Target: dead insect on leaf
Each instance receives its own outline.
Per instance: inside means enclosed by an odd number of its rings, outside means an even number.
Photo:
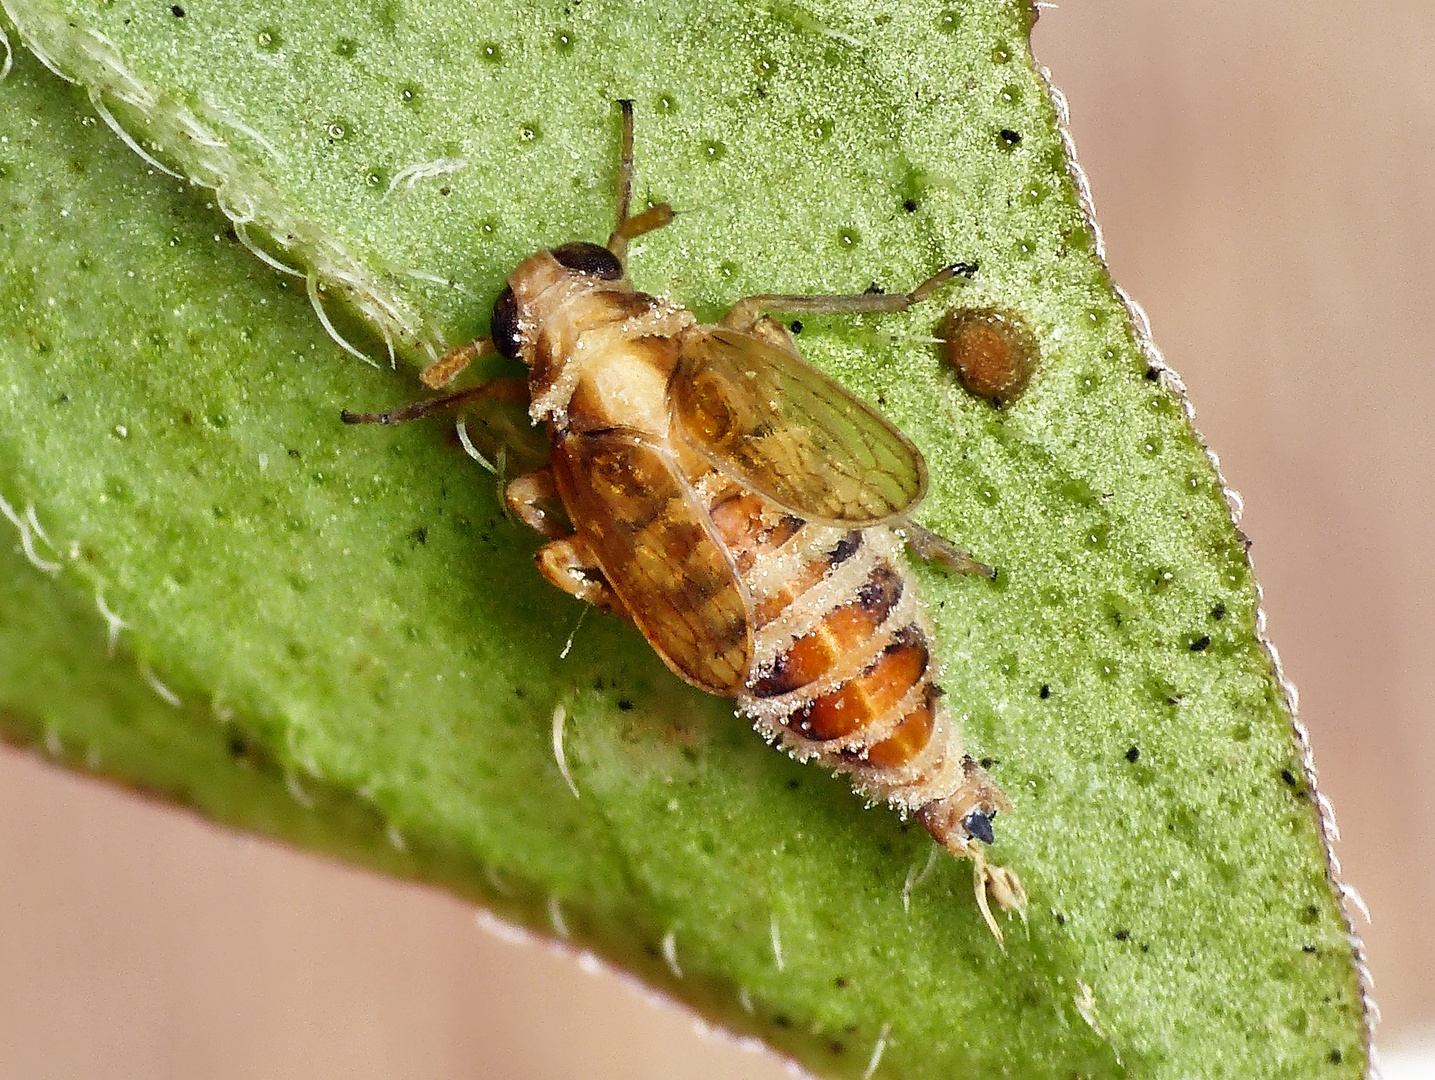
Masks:
[[[994,841],[992,820],[1011,805],[996,783],[967,755],[936,680],[934,636],[901,553],[904,543],[961,571],[992,576],[989,568],[907,519],[927,491],[927,470],[918,448],[877,412],[801,359],[787,330],[765,313],[897,313],[933,294],[959,270],[945,268],[909,293],[840,296],[760,295],[738,300],[718,325],[699,325],[691,310],[635,290],[625,270],[628,242],[673,220],[666,203],[631,216],[633,119],[625,100],[617,226],[604,246],[578,240],[537,252],[516,267],[493,308],[489,339],[456,348],[424,372],[427,385],[443,386],[473,359],[492,351],[528,364],[527,380],[497,380],[388,414],[344,417],[349,422],[394,423],[484,396],[528,401],[531,420],[547,424],[551,463],[508,484],[505,497],[514,515],[550,539],[537,555],[538,568],[556,587],[631,620],[677,676],[708,692],[732,698],[765,737],[804,761],[815,760],[849,776],[858,792],[915,815],[948,851],[975,859],[980,907],[1000,939],[984,898],[1017,910],[1023,894],[1013,874],[985,864],[981,849]],[[541,506],[557,501],[566,509],[573,531]]]

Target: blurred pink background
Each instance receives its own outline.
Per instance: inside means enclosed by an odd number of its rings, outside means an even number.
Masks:
[[[1385,1020],[1380,1045],[1411,1048],[1435,1028],[1435,933],[1425,912],[1435,891],[1434,562],[1431,558],[1435,416],[1435,8],[1425,0],[1322,1],[1283,6],[1203,0],[1073,0],[1043,12],[1034,46],[1068,96],[1080,158],[1090,178],[1115,278],[1147,308],[1158,344],[1189,386],[1200,427],[1246,502],[1245,527],[1266,595],[1270,631],[1297,686],[1323,782],[1344,831],[1339,856],[1372,910],[1373,925],[1363,927]],[[479,930],[472,909],[448,898],[226,833],[3,749],[0,763],[0,1075],[46,1078],[341,1078],[560,1077],[782,1077],[781,1063],[694,1034],[690,1020],[540,947],[509,944]],[[1390,1075],[1415,1076],[1410,1058],[1395,1055]]]

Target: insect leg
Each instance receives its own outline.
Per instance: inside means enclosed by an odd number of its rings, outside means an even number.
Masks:
[[[634,166],[634,112],[632,100],[622,99],[619,103],[622,116],[622,135],[616,227],[620,229],[629,217]]]
[[[537,552],[536,561],[541,573],[555,586],[588,603],[626,615],[621,602],[603,577],[596,559],[578,536],[552,540]]]
[[[751,330],[764,312],[778,312],[797,314],[852,314],[900,312],[923,300],[962,271],[965,264],[954,264],[943,269],[906,294],[867,293],[852,295],[761,294],[738,300],[720,322],[725,327],[745,331]]]
[[[968,553],[958,548],[945,538],[907,519],[902,524],[900,530],[912,551],[924,561],[941,563],[947,569],[957,572],[985,577],[995,580],[997,573],[996,569],[977,560]]]
[[[347,424],[376,423],[384,425],[392,425],[424,417],[432,413],[464,403],[485,398],[511,402],[525,402],[528,396],[528,384],[526,379],[513,377],[492,379],[482,384],[440,397],[423,400],[401,408],[382,413],[354,413],[344,409],[341,413],[341,420]]]
[[[623,126],[616,225],[605,246],[626,266],[628,242],[632,239],[666,225],[673,220],[673,212],[667,203],[658,204],[635,216],[631,216],[634,145],[633,101],[620,99]]]
[[[446,386],[473,361],[496,351],[495,347],[489,339],[479,339],[451,349],[423,370],[420,375],[420,380],[431,389],[440,389]]]
[[[519,477],[508,484],[505,493],[505,501],[512,513],[523,523],[542,535],[552,539],[562,538],[572,531],[540,503],[559,503],[559,495],[551,468],[545,467]]]

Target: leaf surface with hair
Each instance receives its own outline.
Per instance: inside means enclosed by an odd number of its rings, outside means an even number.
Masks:
[[[357,7],[223,0],[180,8],[5,0],[6,29],[81,83],[68,88],[20,49],[0,102],[0,492],[14,510],[16,550],[0,552],[0,705],[5,735],[234,824],[450,888],[541,930],[555,897],[572,936],[737,1031],[757,1034],[821,1074],[859,1076],[880,1039],[879,1076],[1359,1076],[1365,1066],[1363,1004],[1341,913],[1327,881],[1317,812],[1277,678],[1257,633],[1256,595],[1239,532],[1170,382],[1153,369],[1093,248],[1051,103],[1027,52],[1028,8],[997,0],[942,11],[925,5],[388,3]],[[858,802],[843,783],[773,754],[718,701],[679,684],[629,625],[594,615],[571,638],[580,607],[537,579],[533,538],[504,517],[491,476],[471,465],[440,424],[354,429],[339,424],[340,409],[378,410],[411,401],[429,348],[481,334],[506,271],[535,248],[611,230],[619,96],[637,101],[637,201],[671,202],[677,221],[633,243],[635,281],[713,318],[745,294],[902,291],[950,262],[976,264],[975,275],[904,315],[803,318],[803,355],[892,418],[927,456],[932,484],[919,521],[1000,570],[995,582],[919,568],[966,739],[1014,799],[992,855],[1021,876],[1032,899],[1028,923],[999,948],[981,924],[967,864],[930,856],[923,831]],[[944,307],[961,304],[1017,314],[1041,344],[1042,364],[1023,398],[1000,409],[964,393],[928,343]],[[209,188],[168,179],[95,121],[91,92],[146,153]],[[336,331],[380,368],[348,357],[314,316],[310,291]],[[563,706],[567,776],[554,759],[552,715]],[[245,241],[302,276],[280,274],[251,255]]]

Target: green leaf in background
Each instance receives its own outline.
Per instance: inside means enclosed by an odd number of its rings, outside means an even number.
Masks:
[[[0,556],[0,711],[5,736],[233,823],[455,889],[513,918],[596,950],[737,1031],[755,1033],[820,1074],[885,1076],[1359,1077],[1368,1058],[1359,971],[1328,876],[1319,816],[1278,680],[1258,636],[1255,586],[1220,486],[1167,378],[1151,366],[1093,248],[1049,97],[1026,48],[1030,9],[1000,0],[955,5],[381,2],[341,8],[292,3],[4,0],[8,32],[80,84],[69,88],[21,49],[0,97],[0,482],[18,542]],[[505,272],[533,249],[611,228],[619,96],[638,102],[638,197],[672,202],[679,220],[634,246],[634,279],[712,316],[750,292],[902,290],[955,259],[980,264],[974,280],[903,316],[804,319],[804,354],[886,411],[927,453],[934,484],[921,521],[1003,570],[997,583],[918,570],[941,640],[946,682],[972,747],[1014,799],[992,855],[1022,876],[1033,902],[1000,949],[975,911],[969,865],[938,856],[921,829],[860,805],[845,783],[774,754],[721,702],[679,685],[634,631],[547,588],[530,563],[536,540],[502,515],[494,478],[467,461],[440,424],[350,430],[337,413],[411,401],[416,384],[388,370],[386,341],[405,364],[482,331]],[[994,306],[1020,315],[1041,342],[1043,364],[1026,396],[1001,412],[961,391],[929,342],[943,305]],[[551,716],[562,704],[575,800],[553,758]],[[384,365],[377,371],[347,356],[314,316],[311,299],[347,342]],[[107,131],[106,116],[155,160],[147,164]],[[301,276],[263,266],[246,243]]]

